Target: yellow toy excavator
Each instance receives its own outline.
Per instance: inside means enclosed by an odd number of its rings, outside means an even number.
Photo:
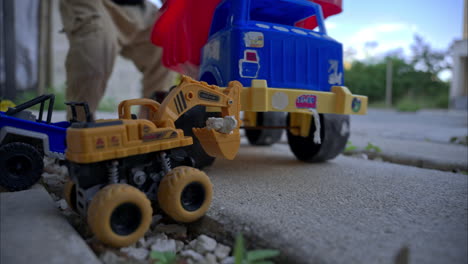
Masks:
[[[240,100],[242,85],[236,81],[231,81],[226,89],[193,80],[184,76],[179,86],[172,90],[161,104],[149,99],[134,99],[121,102],[118,108],[119,119],[93,121],[85,103],[69,103],[73,114],[76,118],[76,106],[83,106],[87,117],[86,122],[75,121],[67,131],[67,145],[66,156],[71,180],[65,185],[65,197],[70,207],[87,219],[91,229],[99,240],[112,246],[118,247],[127,246],[137,241],[149,228],[152,217],[151,201],[157,201],[161,209],[176,221],[185,222],[192,222],[203,216],[208,209],[212,199],[212,184],[205,173],[193,167],[193,161],[183,148],[192,144],[194,140],[176,128],[174,122],[187,111],[199,105],[221,108],[221,118],[209,118],[206,128],[193,128],[194,133],[207,153],[212,156],[233,159],[237,153],[240,143]],[[130,112],[133,106],[145,107],[148,112],[148,119],[138,119]]]

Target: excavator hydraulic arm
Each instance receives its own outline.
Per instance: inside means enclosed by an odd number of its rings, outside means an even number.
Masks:
[[[237,154],[240,144],[240,134],[239,130],[241,122],[240,117],[240,107],[241,109],[240,97],[242,89],[242,84],[237,81],[231,81],[226,89],[222,89],[214,85],[209,85],[205,82],[196,81],[187,76],[183,76],[180,84],[170,92],[161,105],[154,117],[153,122],[159,127],[168,127],[175,128],[174,122],[183,114],[192,108],[198,105],[221,108],[222,117],[215,120],[209,120],[208,124],[216,124],[202,128],[193,128],[193,132],[200,142],[205,151],[210,155],[214,157],[220,157],[228,159],[233,159]]]

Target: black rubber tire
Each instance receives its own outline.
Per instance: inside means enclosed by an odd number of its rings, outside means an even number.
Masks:
[[[68,205],[74,212],[79,213],[77,207],[77,200],[76,189],[76,185],[73,181],[69,180],[65,183],[63,190],[63,196]]]
[[[194,168],[185,166],[181,166],[173,169],[163,178],[158,188],[158,202],[161,209],[173,219],[180,222],[189,223],[198,219],[204,215],[208,209],[210,207],[213,195],[213,186],[208,176],[203,172]]]
[[[309,135],[308,137],[295,136],[287,129],[288,142],[291,150],[299,160],[307,162],[321,162],[335,158],[337,156],[344,151],[350,134],[349,131],[350,120],[348,115],[326,114],[320,114],[320,129],[321,144],[315,144],[313,140],[314,135],[313,135],[316,129],[314,121],[312,119]],[[288,114],[287,121],[289,125],[289,116]]]
[[[90,229],[101,242],[114,247],[125,247],[134,243],[144,235],[150,226],[153,212],[151,204],[146,195],[138,189],[132,186],[125,184],[111,184],[98,191],[90,203],[87,216]]]
[[[273,144],[278,142],[281,138],[283,133],[283,129],[246,129],[245,131],[247,139],[251,145],[264,146],[269,146]],[[286,117],[284,112],[257,112],[257,126],[285,126]]]
[[[43,157],[39,151],[33,146],[29,144],[21,142],[11,142],[0,147],[0,185],[11,191],[18,191],[28,189],[40,179],[44,166],[43,161]]]
[[[205,122],[210,115],[206,113],[204,106],[196,106],[184,114],[175,122],[175,126],[183,130],[185,135],[193,137],[193,145],[184,148],[189,156],[193,159],[194,167],[200,169],[205,167],[210,166],[215,162],[215,158],[208,155],[204,150],[199,141],[193,133],[192,128],[201,128],[206,126]]]

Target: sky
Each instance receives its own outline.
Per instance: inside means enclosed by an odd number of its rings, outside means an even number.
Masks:
[[[443,50],[448,49],[454,40],[461,39],[463,30],[463,0],[394,0],[390,1],[380,0],[343,0],[343,12],[339,14],[326,19],[326,24],[329,35],[342,43],[345,51],[351,48],[356,51],[354,59],[365,59],[366,57],[382,55],[389,51],[401,48],[406,56],[411,56],[410,48],[414,34],[420,34],[434,49]],[[370,42],[374,45],[365,45]]]

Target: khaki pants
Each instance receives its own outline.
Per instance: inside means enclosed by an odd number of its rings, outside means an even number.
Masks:
[[[67,80],[66,101],[88,102],[91,113],[95,112],[100,101],[104,94],[107,82],[112,72],[116,57],[119,54],[133,61],[138,70],[143,73],[142,85],[143,89],[142,93],[143,97],[150,97],[154,91],[168,90],[174,83],[177,74],[162,66],[162,49],[153,45],[150,40],[151,30],[156,17],[157,8],[149,3],[145,3],[145,6],[120,6],[109,0],[60,0],[60,11],[64,27],[70,46],[65,65],[67,73]],[[81,121],[83,116],[79,114]]]

